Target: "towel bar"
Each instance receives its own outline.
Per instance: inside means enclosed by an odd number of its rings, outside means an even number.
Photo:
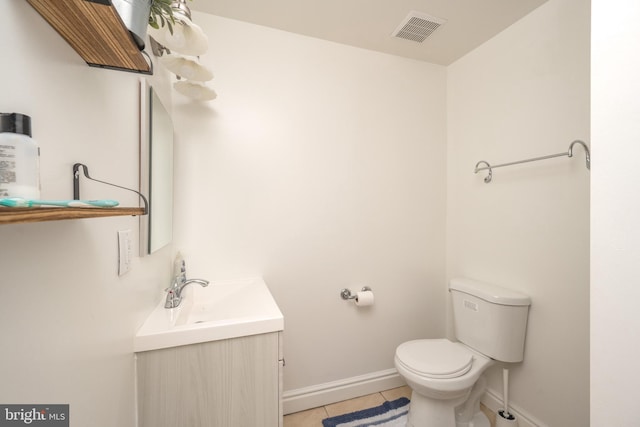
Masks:
[[[517,161],[495,165],[490,165],[487,161],[482,160],[477,163],[475,167],[474,174],[484,170],[488,170],[488,175],[484,179],[484,183],[489,183],[492,181],[493,169],[508,166],[542,160],[565,156],[569,157],[573,157],[573,148],[575,144],[579,144],[584,148],[586,160],[586,168],[590,170],[590,150],[586,143],[580,140],[576,140],[571,143],[567,152],[538,157]],[[481,163],[485,165],[480,167]]]

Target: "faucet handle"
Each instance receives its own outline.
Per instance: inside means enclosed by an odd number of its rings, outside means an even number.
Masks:
[[[185,261],[180,252],[178,252],[174,261],[173,269],[173,273],[174,277],[181,276],[179,275],[184,275],[186,272],[186,266]]]

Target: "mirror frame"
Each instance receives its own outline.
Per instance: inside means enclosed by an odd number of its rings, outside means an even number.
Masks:
[[[173,200],[173,157],[174,129],[171,121],[170,126],[170,140],[165,140],[164,144],[170,147],[171,156],[164,156],[161,160],[165,169],[161,177],[168,182],[160,194],[169,194],[168,199],[163,196],[163,200],[158,199],[158,185],[154,186],[153,174],[157,172],[157,165],[154,170],[153,163],[158,162],[158,158],[152,161],[154,133],[154,111],[162,113],[171,119],[170,115],[147,80],[143,78],[140,82],[140,170],[139,180],[141,193],[147,195],[149,206],[149,212],[147,216],[140,216],[140,239],[139,252],[141,257],[148,255],[167,245],[172,242]],[[163,231],[158,223],[160,220],[166,223]],[[165,227],[168,220],[169,228]],[[158,183],[157,176],[155,180]],[[167,168],[170,172],[166,172]]]

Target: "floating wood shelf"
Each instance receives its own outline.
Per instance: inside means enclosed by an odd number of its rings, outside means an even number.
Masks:
[[[93,218],[119,216],[135,216],[144,215],[144,208],[139,208],[118,207],[114,208],[68,208],[58,207],[46,208],[42,207],[26,208],[22,208],[0,207],[0,225],[5,224],[27,223],[60,220]]]
[[[152,75],[152,70],[134,41],[131,35],[123,23],[115,8],[109,0],[27,0],[62,37],[75,49],[88,65],[125,71],[129,71]]]

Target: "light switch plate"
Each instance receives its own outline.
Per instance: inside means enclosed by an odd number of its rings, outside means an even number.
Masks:
[[[128,272],[130,270],[131,258],[131,252],[132,254],[131,245],[131,229],[118,231],[118,275],[121,276]]]

